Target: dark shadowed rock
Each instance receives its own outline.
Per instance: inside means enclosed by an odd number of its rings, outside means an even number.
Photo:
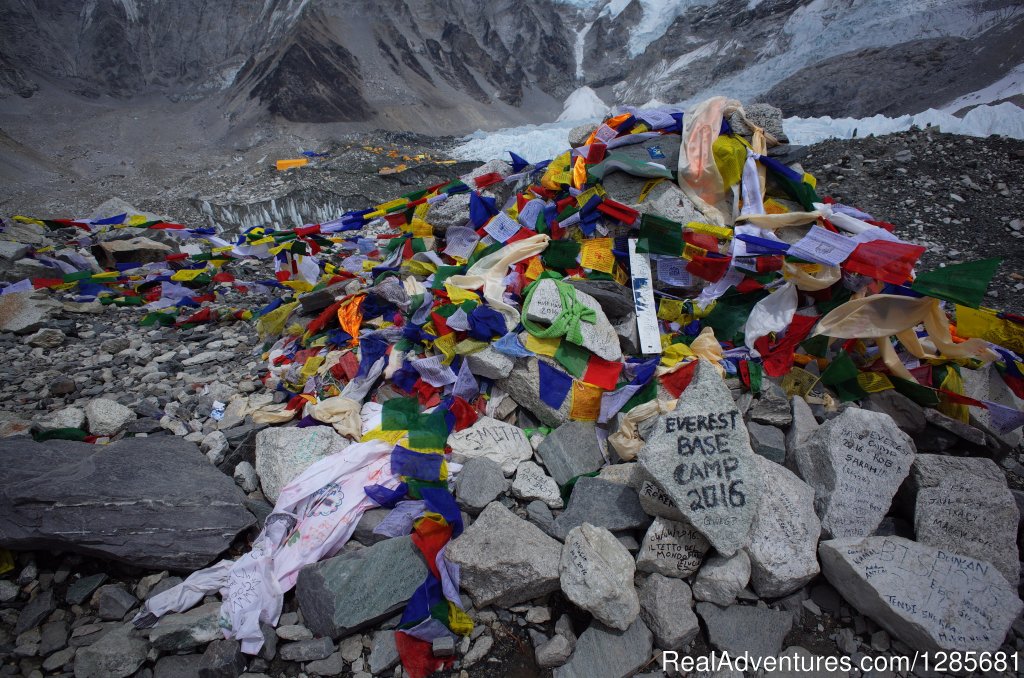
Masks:
[[[409,537],[399,537],[386,540],[364,549],[345,554],[305,567],[300,571],[296,586],[296,597],[308,627],[317,635],[336,638],[354,632],[383,619],[402,608],[426,577],[427,569],[419,553]]]
[[[607,627],[596,621],[581,635],[577,641],[575,650],[567,663],[555,669],[552,674],[554,678],[620,678],[633,675],[650,657],[653,647],[653,635],[639,615],[627,630],[621,631]]]
[[[712,603],[704,602],[696,604],[697,613],[707,626],[709,643],[720,651],[726,651],[734,656],[747,653],[752,657],[776,656],[781,649],[783,640],[793,625],[792,614],[788,612],[750,606],[734,605],[724,608]]]
[[[236,535],[254,523],[253,517],[243,506],[244,496],[231,479],[212,466],[196,445],[172,436],[121,440],[105,447],[60,440],[41,445],[27,440],[9,441],[0,461],[0,546],[18,549],[64,549],[117,560],[141,567],[157,569],[192,570],[205,566],[228,547]]]

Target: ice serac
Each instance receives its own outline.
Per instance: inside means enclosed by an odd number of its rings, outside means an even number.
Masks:
[[[1011,625],[1024,607],[1015,590],[990,563],[897,537],[874,537],[838,539],[822,542],[818,549],[823,572],[828,580],[849,603],[915,650],[995,651],[1001,646]]]
[[[684,518],[705,536],[710,544],[721,554],[730,555],[747,544],[751,525],[758,508],[762,481],[761,467],[755,460],[746,429],[728,389],[712,365],[702,359],[689,386],[679,399],[676,410],[658,417],[653,433],[639,455],[640,463],[672,500]]]
[[[205,566],[228,547],[237,534],[254,524],[254,517],[244,506],[245,497],[230,478],[213,467],[195,444],[175,437],[128,438],[103,447],[63,440],[40,444],[21,439],[8,439],[0,459],[0,547],[19,549],[60,549],[121,561],[138,567],[191,571]]]
[[[815,508],[821,520],[823,534],[834,537],[852,537],[867,536],[873,533],[890,508],[894,495],[909,472],[916,450],[912,439],[899,428],[889,415],[856,408],[848,408],[839,416],[825,423],[795,451],[796,464],[802,477],[815,491]]]

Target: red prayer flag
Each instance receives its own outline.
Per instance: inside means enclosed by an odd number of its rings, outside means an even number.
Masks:
[[[671,395],[675,398],[679,398],[688,386],[692,379],[695,373],[698,360],[693,360],[672,373],[664,375],[660,378],[662,384]]]
[[[820,316],[806,316],[797,314],[793,316],[793,320],[787,329],[784,337],[772,346],[770,336],[764,336],[755,341],[755,347],[761,355],[764,372],[770,377],[780,377],[786,374],[792,368],[794,352],[800,342],[804,340],[816,323]]]
[[[906,283],[910,276],[914,265],[927,248],[906,243],[883,240],[876,240],[859,244],[850,256],[843,264],[844,269],[899,286]]]
[[[596,355],[592,355],[583,374],[582,381],[599,387],[606,390],[614,390],[617,384],[619,376],[623,368],[623,363],[616,361],[610,361],[603,359]]]
[[[713,257],[702,255],[695,255],[692,260],[687,263],[686,268],[687,272],[710,282],[716,282],[725,276],[729,268],[731,261],[731,257]]]

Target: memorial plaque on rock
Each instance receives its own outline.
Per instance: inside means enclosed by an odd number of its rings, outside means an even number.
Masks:
[[[794,452],[800,475],[815,491],[815,508],[822,522],[823,535],[835,537],[862,537],[872,534],[890,509],[894,495],[909,472],[916,452],[912,439],[900,429],[889,415],[852,407],[843,411],[840,416],[825,423]]]
[[[822,569],[829,582],[856,608],[915,650],[932,652],[940,650],[993,652],[1001,646],[1011,625],[1024,607],[1015,590],[992,564],[898,537],[839,538],[818,545]]]
[[[719,553],[728,556],[746,544],[752,521],[758,507],[762,478],[761,468],[755,461],[746,429],[729,391],[711,363],[701,359],[692,381],[680,398],[675,410],[658,417],[653,434],[639,454],[640,463],[673,501],[685,519],[704,535]]]

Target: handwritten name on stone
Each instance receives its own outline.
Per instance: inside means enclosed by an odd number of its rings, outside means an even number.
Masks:
[[[506,476],[512,475],[521,461],[528,459],[533,456],[533,450],[528,440],[520,428],[489,417],[481,417],[472,427],[453,433],[448,439],[448,443],[452,449],[453,461],[461,464],[471,457],[487,457],[499,464]]]
[[[640,454],[640,462],[658,485],[673,501],[686,521],[701,531],[715,549],[724,555],[730,555],[745,544],[760,492],[761,469],[754,463],[748,435],[730,394],[712,365],[702,360],[698,365],[693,379],[678,403],[676,410],[658,417],[654,432]]]
[[[637,557],[637,570],[682,578],[690,575],[697,571],[710,545],[698,529],[689,524],[660,518],[656,518],[648,529]]]
[[[825,575],[846,600],[916,650],[994,651],[1000,647],[1010,626],[1024,607],[1014,589],[990,563],[897,537],[869,537],[832,540],[820,543],[819,553]]]
[[[909,472],[915,453],[913,441],[900,430],[888,415],[852,407],[822,426],[806,443],[795,450],[797,465],[803,478],[816,490],[816,509],[821,518],[823,532],[834,537],[857,537],[872,534],[889,509],[894,495]]]

